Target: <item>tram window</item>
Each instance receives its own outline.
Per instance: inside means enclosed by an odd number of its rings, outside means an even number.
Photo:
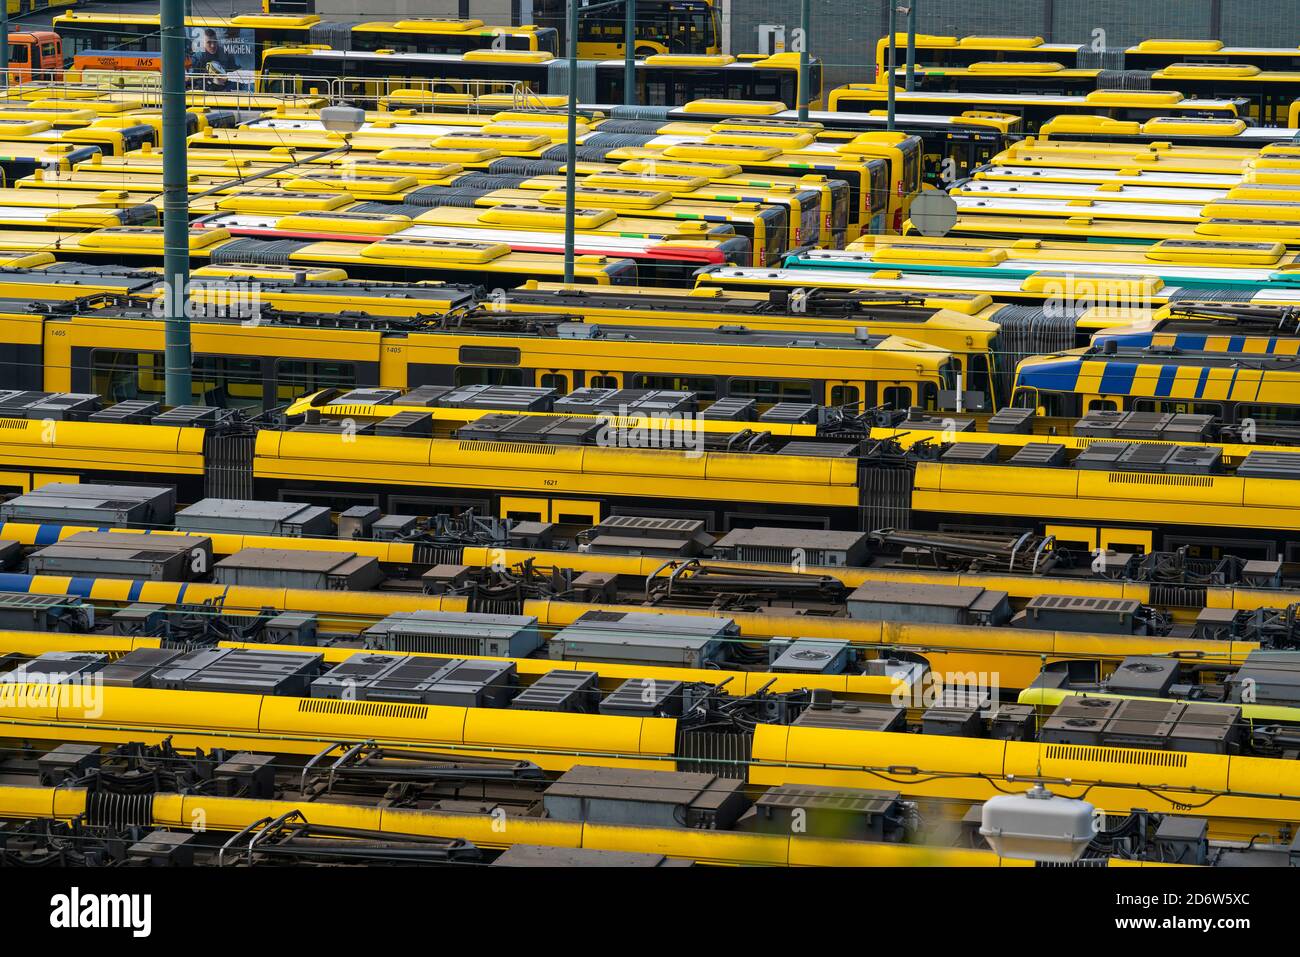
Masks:
[[[1052,417],[1059,417],[1076,414],[1071,408],[1071,403],[1077,397],[1046,391],[1040,391],[1036,393],[1028,388],[1016,391],[1013,406],[1020,408],[1035,408],[1035,402],[1044,409],[1044,415]]]
[[[508,347],[476,346],[462,346],[459,350],[459,362],[466,364],[501,365],[516,365],[520,363],[521,353],[518,348]]]
[[[918,403],[922,408],[931,409],[936,409],[938,406],[938,387],[932,383],[920,383],[918,390]]]
[[[161,400],[164,395],[164,367],[161,353],[149,352],[94,350],[91,357],[92,377],[92,389],[112,403],[136,399]]]
[[[845,385],[836,385],[830,389],[830,405],[835,406],[857,406],[860,402],[860,391],[857,386]]]
[[[442,499],[394,495],[389,498],[388,507],[392,513],[428,517],[436,515],[448,515],[457,516],[469,511],[481,516],[492,515],[491,501],[484,499]]]
[[[540,375],[538,382],[539,386],[546,388],[553,388],[562,393],[568,393],[568,376],[564,374],[550,373]]]
[[[716,379],[712,377],[657,375],[635,375],[633,379],[633,387],[638,388],[688,392],[694,392],[701,401],[713,401],[717,396]]]
[[[355,388],[357,384],[356,366],[352,363],[328,362],[314,362],[291,360],[278,360],[275,370],[277,397],[281,401],[329,388]]]
[[[1166,551],[1183,550],[1188,558],[1207,561],[1217,562],[1228,556],[1235,556],[1244,560],[1258,560],[1271,561],[1277,558],[1277,548],[1274,543],[1245,539],[1227,539],[1198,537],[1192,538],[1170,535],[1165,537],[1163,544]]]
[[[968,360],[968,383],[963,387],[967,389],[983,391],[990,396],[994,393],[992,376],[990,372],[989,363],[990,356],[983,353],[971,353]]]
[[[727,394],[734,398],[753,399],[760,403],[770,403],[790,401],[811,402],[813,398],[812,384],[806,380],[770,379],[750,379],[734,378],[729,380]]]
[[[19,65],[28,63],[28,49],[25,45],[9,44],[9,61],[11,65]]]
[[[617,389],[619,385],[616,377],[608,375],[592,375],[590,381],[590,387],[595,388],[600,388]]]
[[[1185,413],[1211,415],[1218,417],[1223,417],[1223,406],[1218,403],[1213,403],[1178,401],[1159,401],[1147,399],[1133,400],[1132,408],[1137,411],[1187,414]]]
[[[192,375],[194,390],[201,404],[223,408],[261,407],[263,402],[263,381],[262,360],[253,358],[203,355],[195,357]]]
[[[318,492],[306,489],[293,488],[279,490],[279,500],[328,507],[331,511],[340,512],[356,506],[379,507],[379,495],[331,492]]]
[[[1118,407],[1115,400],[1103,399],[1091,399],[1088,403],[1088,411],[1116,411]]]
[[[1281,404],[1270,405],[1254,404],[1241,404],[1236,407],[1236,418],[1238,422],[1248,419],[1253,419],[1266,424],[1280,424],[1293,425],[1300,424],[1300,406]]]
[[[743,529],[767,526],[774,526],[820,530],[829,529],[830,522],[829,518],[824,518],[774,513],[745,513],[725,512],[724,517],[724,526],[726,530]]]
[[[885,407],[895,409],[906,409],[912,405],[912,391],[910,387],[902,386],[888,387],[883,390],[883,399],[882,403]]]
[[[455,371],[454,386],[477,385],[521,386],[528,384],[524,380],[524,370],[515,368],[467,367],[458,367]]]

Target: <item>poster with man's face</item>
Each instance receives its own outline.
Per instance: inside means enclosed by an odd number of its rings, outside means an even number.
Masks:
[[[190,28],[190,74],[194,75],[194,85],[212,89],[252,89],[256,65],[256,50],[253,31],[249,29],[210,27]]]

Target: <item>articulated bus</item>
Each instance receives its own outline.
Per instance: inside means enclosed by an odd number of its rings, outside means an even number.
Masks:
[[[1175,91],[1193,99],[1244,99],[1249,103],[1245,114],[1264,124],[1286,123],[1300,80],[1300,71],[1264,71],[1249,65],[1180,63],[1147,73],[1127,71],[1117,75],[1112,71],[1097,69],[1069,69],[1056,62],[981,61],[964,68],[917,69],[915,76],[915,89],[922,92],[954,92],[996,94],[1083,95],[1096,90],[1132,90]]]
[[[712,0],[635,0],[634,55],[640,57],[661,53],[714,55],[722,52],[721,26],[719,13]],[[625,56],[626,0],[581,0],[578,9],[578,55],[583,58],[598,59]],[[533,19],[540,26],[553,29],[559,37],[561,54],[566,50],[567,8],[564,0],[533,0]]]
[[[243,14],[230,17],[193,16],[185,18],[194,56],[200,54],[210,31],[219,45],[215,53],[227,68],[253,70],[266,50],[284,46],[321,45],[344,50],[390,50],[413,53],[457,54],[483,48],[561,53],[554,30],[529,26],[492,26],[477,20],[449,20],[438,18],[416,18],[393,21],[326,21],[315,15]],[[95,11],[65,11],[54,18],[53,29],[61,39],[66,61],[86,51],[133,53],[161,51],[159,17],[155,14],[125,14]]]
[[[362,52],[286,47],[269,50],[262,59],[258,90],[270,93],[310,93],[325,83],[337,87],[336,94],[358,104],[371,105],[401,89],[474,95],[504,94],[541,96],[568,93],[567,61],[543,52],[480,50],[461,55]],[[658,54],[636,61],[637,102],[648,105],[678,105],[699,99],[799,102],[799,57],[795,54],[780,54],[758,59],[740,59],[727,55]],[[579,64],[578,95],[581,102],[623,102],[624,64],[620,59]],[[821,101],[822,63],[814,57],[809,68],[809,107],[819,107]]]
[[[713,0],[636,0],[635,55],[640,56],[656,53],[687,53],[714,54],[722,52],[720,17]],[[600,59],[623,55],[625,9],[620,0],[582,0],[578,10],[579,22],[578,55],[586,59]],[[532,18],[539,33],[550,30],[556,35],[554,52],[560,54],[565,52],[566,7],[561,0],[533,0]],[[303,16],[315,13],[315,0],[263,0],[262,7],[266,14],[282,13]],[[407,24],[443,24],[451,30],[464,21],[431,17],[400,21]],[[407,52],[449,52],[430,50],[411,50]]]
[[[918,34],[915,38],[915,61],[918,66],[968,68],[977,63],[990,61],[1043,62],[1056,63],[1070,69],[1154,70],[1189,61],[1198,64],[1246,64],[1272,71],[1300,70],[1300,46],[1282,47],[1228,47],[1218,40],[1148,39],[1128,47],[1097,47],[1092,43],[1047,43],[1040,37],[977,36],[957,37]],[[889,39],[886,34],[876,44],[877,79],[887,69]],[[899,52],[896,64],[901,63],[907,44],[907,34],[897,33],[895,42]]]
[[[1158,117],[1144,121],[1128,121],[1099,116],[1078,114],[1058,116],[1040,125],[1036,141],[1145,145],[1163,149],[1184,147],[1203,148],[1233,148],[1256,150],[1274,143],[1293,145],[1300,130],[1293,127],[1256,126],[1240,118],[1178,117]]]
[[[515,251],[505,243],[416,237],[400,239],[383,236],[372,242],[309,240],[271,240],[235,237],[221,229],[192,229],[188,237],[192,262],[220,266],[260,266],[339,269],[358,279],[401,282],[431,280],[479,284],[489,288],[512,288],[539,277],[557,280],[564,275],[564,257],[552,252]],[[10,253],[39,253],[52,251],[92,263],[147,267],[161,266],[163,230],[159,227],[123,225],[83,231],[6,230],[3,243]],[[573,265],[575,282],[600,284],[637,284],[637,264],[631,259],[578,254]]]
[[[913,113],[954,114],[970,110],[989,110],[1022,117],[1024,133],[1036,133],[1042,124],[1062,114],[1094,113],[1120,120],[1144,121],[1161,116],[1235,118],[1246,115],[1249,103],[1245,98],[1225,99],[1191,99],[1173,91],[1095,90],[1085,95],[1040,95],[1024,93],[1010,93],[895,91],[897,108]],[[832,90],[829,94],[828,108],[833,111],[868,111],[886,109],[889,91],[882,85],[852,83]]]

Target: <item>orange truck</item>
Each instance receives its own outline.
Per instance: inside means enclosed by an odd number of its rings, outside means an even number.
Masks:
[[[19,83],[32,80],[57,80],[63,77],[63,58],[61,40],[58,34],[50,31],[32,31],[8,34],[9,54],[8,74],[10,83]]]

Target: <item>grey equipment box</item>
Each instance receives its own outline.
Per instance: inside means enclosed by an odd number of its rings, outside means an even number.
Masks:
[[[536,845],[516,844],[511,846],[491,864],[495,867],[537,867],[554,868],[587,867],[685,867],[695,866],[693,861],[678,858],[670,858],[654,853],[611,851],[577,847],[559,847]]]
[[[715,617],[593,611],[586,613],[554,635],[549,643],[550,657],[559,660],[600,660],[612,662],[691,667],[701,667],[704,663],[724,659],[727,652],[727,642],[739,636],[739,629],[732,619]]]
[[[1129,448],[1131,443],[1100,443],[1095,443],[1080,451],[1073,461],[1073,466],[1078,469],[1110,471],[1115,470],[1120,459]]]
[[[416,388],[394,399],[392,404],[404,407],[434,407],[438,405],[441,398],[455,391],[449,386],[440,386],[424,385]]]
[[[375,435],[431,438],[433,434],[433,415],[427,412],[405,411],[376,422],[373,430]]]
[[[750,528],[735,528],[713,544],[712,552],[715,557],[739,562],[777,564],[791,567],[826,566],[842,567],[863,565],[869,557],[869,537],[867,533],[758,526]]]
[[[924,712],[922,719],[922,726],[924,734],[963,737],[983,737],[983,726],[978,709],[970,708],[944,707],[931,707]]]
[[[16,497],[0,506],[0,521],[67,524],[90,524],[98,526],[157,527],[171,525],[175,516],[175,489],[168,487],[59,483],[50,483],[33,491]]]
[[[730,829],[747,805],[743,781],[702,773],[657,771],[576,765],[562,775],[544,792],[543,803],[548,816],[555,820],[652,827]]]
[[[901,839],[903,829],[893,822],[901,817],[900,794],[866,789],[788,784],[769,788],[740,820],[737,829],[762,833],[786,835],[801,833],[811,837],[877,842]]]
[[[100,408],[100,396],[96,394],[56,393],[27,407],[25,411],[25,417],[30,420],[75,421],[84,421]]]
[[[434,566],[420,576],[423,594],[439,595],[451,593],[462,587],[467,583],[470,570],[468,566],[456,564],[439,564]]]
[[[505,707],[516,693],[516,669],[513,662],[453,659],[433,683],[427,698],[428,704],[463,707]]]
[[[351,700],[370,700],[422,704],[437,675],[444,673],[449,663],[447,659],[395,656],[362,652],[351,656],[311,683],[311,697]]]
[[[43,755],[37,761],[39,779],[42,787],[55,787],[100,767],[101,755],[98,745],[92,744],[64,743]]]
[[[1043,724],[1039,738],[1042,743],[1085,745],[1099,745],[1106,725],[1118,710],[1119,704],[1118,700],[1092,697],[1072,696],[1062,700],[1053,713]]]
[[[999,410],[987,420],[986,429],[990,433],[1011,434],[1031,434],[1033,430],[1033,420],[1035,416],[1035,410],[1025,408],[1007,407]]]
[[[1168,694],[1177,677],[1178,671],[1178,659],[1153,656],[1134,656],[1123,659],[1107,680],[1106,685],[1108,692],[1113,694],[1149,697],[1162,697]]]
[[[997,740],[1028,741],[1034,739],[1035,725],[1035,710],[1032,705],[1012,704],[999,704],[988,715],[988,736]]]
[[[1300,652],[1281,652],[1254,650],[1249,653],[1245,662],[1236,673],[1225,679],[1229,700],[1235,703],[1250,703],[1272,705],[1300,705]]]
[[[885,582],[864,582],[849,595],[847,602],[850,617],[861,620],[910,622],[957,625],[965,624],[1002,625],[1012,614],[1007,592],[990,590],[977,586],[957,586]]]
[[[193,865],[198,844],[196,833],[161,830],[152,831],[130,846],[127,850],[128,859],[146,862],[150,866],[188,867]]]
[[[354,406],[363,405],[370,406],[390,404],[404,404],[395,401],[401,393],[400,390],[380,388],[357,388],[349,391],[331,400],[330,404],[340,406]]]
[[[1065,446],[1049,443],[1031,442],[1018,449],[1008,460],[1009,465],[1020,467],[1059,467],[1065,465],[1067,458]]]
[[[1154,837],[1154,845],[1158,859],[1161,863],[1202,866],[1208,862],[1208,819],[1171,814],[1163,817],[1157,827]]]
[[[215,407],[192,405],[180,405],[172,408],[154,416],[151,420],[151,425],[166,426],[181,428],[208,428],[218,424],[221,414],[221,410]]]
[[[693,414],[698,406],[696,395],[690,392],[646,389],[613,389],[594,387],[582,387],[554,400],[553,411],[559,413],[597,415],[618,415],[656,417]]]
[[[683,682],[644,678],[633,678],[625,681],[599,703],[600,714],[636,717],[680,717],[683,710],[684,687]]]
[[[629,515],[611,515],[592,528],[579,534],[579,550],[599,554],[611,554],[653,557],[693,557],[701,554],[714,540],[704,531],[704,523],[698,520],[633,516]]]
[[[3,676],[2,682],[25,683],[35,683],[56,685],[81,683],[108,664],[108,654],[85,652],[46,652],[29,661],[25,662]]]
[[[757,416],[757,400],[737,397],[725,397],[714,401],[700,413],[700,418],[707,420],[738,421],[755,421]]]
[[[169,631],[169,620],[164,606],[160,604],[134,603],[113,613],[110,618],[110,626],[113,634],[121,636],[152,636],[165,637]]]
[[[323,659],[321,654],[301,652],[285,652],[243,649],[214,648],[187,652],[155,671],[151,678],[151,686],[161,689],[221,692],[235,692],[274,695],[305,696],[310,682],[318,672]]]
[[[119,687],[151,687],[154,673],[182,656],[183,651],[161,648],[141,648],[130,652],[118,660],[107,665],[99,673],[104,686]]]
[[[463,655],[520,658],[530,656],[543,645],[536,616],[452,612],[418,611],[394,613],[363,632],[366,647],[381,650],[457,656]]]
[[[802,638],[793,640],[773,638],[768,643],[770,669],[775,672],[814,674],[841,674],[846,670],[853,656],[851,642],[841,639],[816,639]]]
[[[1172,732],[1185,707],[1180,701],[1129,699],[1120,701],[1114,716],[1108,721],[1102,735],[1102,744],[1115,747],[1126,747],[1161,750],[1167,747]]]
[[[551,548],[554,535],[555,523],[547,522],[511,520],[509,532],[509,543],[512,548],[547,549]]]
[[[505,707],[516,693],[515,666],[510,662],[399,656],[363,652],[351,656],[311,683],[311,697],[332,698],[470,707]]]
[[[145,425],[150,424],[152,419],[162,411],[161,403],[144,400],[126,400],[99,411],[93,412],[87,417],[90,422],[109,424],[128,424]]]
[[[390,514],[384,516],[373,523],[371,530],[374,539],[378,541],[393,541],[400,540],[417,532],[418,516],[411,516]]]
[[[962,464],[973,465],[996,464],[998,460],[999,446],[993,443],[975,443],[953,443],[940,457],[940,461],[949,464]]]
[[[1238,466],[1235,474],[1240,477],[1290,479],[1300,479],[1300,453],[1251,451]]]
[[[84,531],[39,549],[27,557],[28,574],[62,575],[101,578],[125,578],[152,581],[188,582],[204,578],[212,566],[213,549],[211,539],[205,536],[155,535],[132,533]]]
[[[379,584],[385,577],[377,558],[348,552],[315,551],[284,549],[245,548],[223,559],[215,565],[213,579],[216,584],[277,588],[348,591],[369,590]]]
[[[1075,631],[1110,634],[1133,634],[1136,626],[1136,616],[1142,606],[1136,599],[1112,599],[1081,596],[1043,594],[1032,597],[1024,609],[1023,627],[1039,630],[1060,631]]]
[[[374,525],[381,517],[381,512],[377,507],[369,506],[354,506],[340,513],[337,530],[338,537],[345,540],[360,539],[369,539]]]
[[[555,388],[474,384],[456,387],[433,397],[433,401],[421,401],[421,405],[430,404],[448,408],[467,408],[525,412],[550,412],[559,393]],[[414,393],[410,393],[399,402],[404,405],[415,404],[405,400]],[[438,387],[422,387],[431,390]]]
[[[0,592],[0,630],[60,632],[90,632],[94,625],[94,607],[83,603],[82,597],[77,596]]]
[[[1245,734],[1246,728],[1242,721],[1242,712],[1240,708],[1213,704],[1188,702],[1169,737],[1168,745],[1171,750],[1204,753],[1227,754],[1238,748]]]
[[[889,705],[864,702],[831,702],[829,707],[812,706],[803,710],[792,726],[847,730],[872,731],[903,731],[906,724],[906,709]]]
[[[206,498],[176,513],[175,527],[180,530],[294,537],[330,537],[335,534],[328,507],[291,502],[267,502],[236,499]]]
[[[599,697],[598,674],[594,672],[556,670],[543,675],[515,696],[510,705],[510,709],[578,713],[591,713],[595,711]]]
[[[309,613],[283,612],[276,615],[265,623],[262,634],[262,640],[267,643],[311,646],[317,644],[317,615]]]

